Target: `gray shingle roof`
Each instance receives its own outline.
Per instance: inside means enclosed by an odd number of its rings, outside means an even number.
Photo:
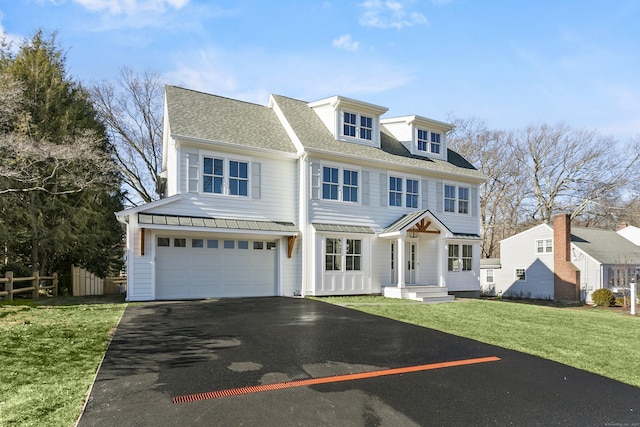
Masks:
[[[272,108],[173,86],[165,86],[166,100],[172,135],[235,144],[242,146],[262,148],[291,153],[296,153],[295,147]],[[448,161],[433,159],[413,155],[381,125],[381,147],[377,148],[354,143],[336,140],[317,115],[306,102],[278,95],[273,95],[274,99],[304,147],[310,150],[319,150],[329,153],[364,158],[446,173],[459,174],[482,179],[482,174],[460,155],[452,150],[448,150]]]
[[[249,231],[259,231],[280,232],[289,234],[298,232],[297,227],[292,223],[286,222],[248,220],[230,219],[206,217],[196,217],[156,214],[148,214],[138,213],[138,224],[179,226],[199,227],[219,229],[229,229]]]
[[[244,146],[262,148],[286,152],[295,153],[295,148],[274,111],[267,107],[177,87],[173,86],[166,86],[165,93],[172,135],[236,144]]]
[[[572,227],[571,232],[571,242],[601,263],[613,265],[640,264],[640,248],[614,231],[592,228]]]
[[[426,158],[412,155],[403,145],[381,126],[381,148],[377,148],[354,143],[336,140],[317,115],[306,102],[278,95],[272,95],[276,102],[289,122],[291,126],[305,148],[399,164],[448,173],[460,174],[475,178],[483,178],[482,173],[476,169],[466,160],[452,150],[448,150],[448,161]]]

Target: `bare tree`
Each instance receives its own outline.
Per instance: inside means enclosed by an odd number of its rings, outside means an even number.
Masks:
[[[465,119],[453,117],[448,120],[456,126],[448,137],[450,147],[462,155],[484,173],[486,180],[480,187],[480,211],[483,242],[482,249],[484,257],[495,257],[499,255],[499,241],[517,232],[520,219],[521,203],[524,197],[523,190],[524,177],[521,173],[521,166],[514,155],[513,135],[509,132],[503,131],[489,130],[484,122],[476,118]]]
[[[602,215],[611,200],[620,196],[628,184],[632,182],[640,152],[637,145],[623,156],[616,149],[616,141],[591,130],[574,130],[562,124],[554,126],[544,124],[528,127],[516,137],[516,155],[522,162],[530,181],[529,216],[536,221],[550,222],[553,215],[559,212],[569,212],[573,219],[582,215]]]
[[[113,154],[120,170],[127,190],[127,200],[133,205],[150,202],[159,199],[163,193],[163,181],[158,174],[161,168],[162,139],[163,85],[157,74],[146,71],[140,74],[124,67],[116,84],[104,81],[92,84],[91,94],[96,110],[107,128],[108,134],[114,147]]]

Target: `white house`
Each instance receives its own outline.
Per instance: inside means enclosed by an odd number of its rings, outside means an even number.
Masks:
[[[590,302],[593,291],[600,288],[609,288],[615,291],[628,286],[630,279],[637,276],[640,271],[640,229],[633,227],[622,228],[617,231],[590,228],[572,227],[567,215],[556,216],[552,225],[542,224],[500,241],[500,260],[482,261],[482,293],[490,295],[499,295],[524,298],[559,300],[580,300]],[[493,277],[492,283],[487,276]]]
[[[267,107],[172,86],[166,86],[165,99],[162,176],[166,178],[166,196],[160,200],[116,213],[127,229],[127,298],[131,301],[222,297],[378,294],[421,299],[423,294],[448,298],[447,294],[478,295],[480,253],[478,184],[484,179],[481,173],[459,155],[447,148],[448,124],[414,115],[395,118],[382,118],[387,108],[339,96],[309,103],[272,94]]]

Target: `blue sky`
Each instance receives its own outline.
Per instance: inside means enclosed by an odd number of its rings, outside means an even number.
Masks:
[[[266,105],[270,92],[312,102],[332,95],[342,95],[390,108],[385,117],[417,114],[446,122],[449,115],[481,118],[494,129],[520,129],[529,124],[563,122],[574,128],[596,129],[623,142],[640,135],[640,0],[359,0],[355,1],[275,0],[0,0],[0,28],[12,41],[31,36],[37,28],[59,32],[59,40],[67,50],[69,73],[81,82],[116,79],[122,67],[158,72],[166,83]]]

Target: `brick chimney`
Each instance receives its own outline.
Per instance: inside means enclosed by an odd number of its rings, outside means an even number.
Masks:
[[[571,223],[569,214],[560,214],[553,218],[554,239],[553,240],[554,262],[554,300],[559,301],[575,302],[580,300],[580,272],[571,261]]]

